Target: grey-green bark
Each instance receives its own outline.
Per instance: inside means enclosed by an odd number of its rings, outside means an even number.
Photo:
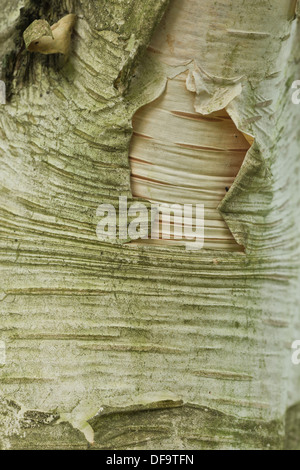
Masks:
[[[203,69],[222,79],[223,86],[231,77],[241,77],[242,91],[230,104],[230,112],[238,127],[256,138],[232,190],[219,207],[237,241],[245,245],[245,253],[212,252],[187,252],[177,247],[147,247],[100,243],[96,236],[96,209],[101,203],[116,203],[120,195],[131,197],[128,150],[132,134],[131,119],[137,108],[162,94],[167,78],[175,75],[174,65],[164,64],[146,52],[146,47],[169,2],[162,0],[88,0],[40,2],[32,0],[1,2],[0,36],[1,78],[7,83],[8,101],[0,113],[0,227],[1,311],[0,340],[6,344],[6,361],[1,368],[0,441],[3,448],[45,448],[87,448],[107,448],[111,449],[294,448],[299,447],[297,409],[300,398],[300,368],[291,364],[291,343],[300,336],[299,296],[299,134],[297,123],[300,108],[291,103],[291,85],[299,70],[299,26],[295,1],[229,1],[203,2],[197,56]],[[70,12],[78,15],[69,59],[26,53],[21,35],[34,19],[44,18],[52,24]],[[210,92],[213,106],[220,81],[212,79]],[[178,0],[171,0],[169,8],[178,7]]]

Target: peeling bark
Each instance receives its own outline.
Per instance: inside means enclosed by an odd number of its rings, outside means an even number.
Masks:
[[[299,301],[299,134],[297,123],[300,109],[291,102],[291,85],[299,73],[299,22],[296,1],[184,0],[105,0],[57,1],[13,0],[8,3],[0,0],[2,15],[0,21],[0,77],[7,85],[7,104],[0,107],[0,290],[0,340],[5,346],[5,360],[1,361],[0,445],[5,448],[51,448],[90,448],[133,449],[240,449],[297,447],[300,369],[291,364],[291,343],[300,336]],[[244,252],[232,252],[226,248],[187,252],[181,247],[102,243],[96,237],[96,209],[101,203],[117,204],[120,194],[133,200],[130,178],[129,150],[132,139],[132,118],[142,107],[163,96],[167,84],[184,72],[188,78],[186,92],[194,97],[195,115],[217,112],[224,108],[251,146],[230,191],[219,199],[220,218]],[[50,25],[71,12],[78,16],[68,59],[26,52],[21,35],[35,19],[45,19]],[[190,26],[183,45],[176,26],[179,20]]]

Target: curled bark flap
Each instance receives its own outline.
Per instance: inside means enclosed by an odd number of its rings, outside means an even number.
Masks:
[[[30,46],[35,42],[40,40],[41,38],[45,37],[49,38],[54,39],[53,34],[51,28],[49,24],[46,20],[35,20],[25,31],[23,35],[26,47],[29,51]]]
[[[72,14],[69,14],[50,27],[47,21],[43,20],[36,20],[30,25],[24,33],[24,38],[27,49],[31,52],[39,52],[43,54],[48,54],[61,53],[65,55],[69,53],[71,38],[71,34],[76,21],[76,15]]]

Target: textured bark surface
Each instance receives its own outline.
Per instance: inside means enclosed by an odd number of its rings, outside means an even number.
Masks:
[[[291,343],[300,336],[299,300],[299,132],[297,124],[300,109],[291,102],[291,83],[299,77],[299,24],[295,0],[254,0],[245,3],[238,0],[128,0],[1,1],[0,35],[1,79],[7,83],[8,103],[0,108],[0,276],[0,340],[5,344],[5,359],[1,362],[0,439],[1,448],[90,448],[129,449],[298,448],[299,434],[300,368],[291,364]],[[132,136],[132,118],[139,108],[164,95],[167,83],[182,73],[189,75],[188,90],[195,95],[195,113],[219,112],[224,106],[239,131],[256,138],[233,185],[218,207],[234,238],[245,251],[211,250],[188,252],[181,247],[102,243],[96,238],[96,208],[103,203],[117,204],[120,194],[132,198],[128,152]],[[78,14],[69,59],[27,53],[21,35],[34,19],[42,18],[52,24],[68,13]],[[193,23],[186,44],[176,40],[176,23],[181,16],[188,23],[193,11]],[[153,34],[168,6],[164,19]]]

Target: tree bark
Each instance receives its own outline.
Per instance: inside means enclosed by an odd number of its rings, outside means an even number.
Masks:
[[[0,78],[6,85],[6,105],[0,105],[0,267],[1,271],[0,308],[0,447],[4,449],[160,449],[300,449],[300,366],[293,365],[291,343],[300,338],[299,293],[299,133],[297,123],[300,107],[293,104],[291,84],[299,77],[299,21],[297,0],[215,0],[66,0],[60,1],[0,0]],[[119,196],[167,202],[204,201],[208,205],[206,246],[200,251],[186,251],[183,246],[162,241],[158,244],[99,241],[96,235],[97,207],[105,202],[117,207]],[[21,35],[35,19],[45,19],[51,25],[70,13],[78,15],[68,57],[27,53]],[[161,113],[166,116],[165,126],[156,124]],[[177,140],[177,130],[190,140]]]

